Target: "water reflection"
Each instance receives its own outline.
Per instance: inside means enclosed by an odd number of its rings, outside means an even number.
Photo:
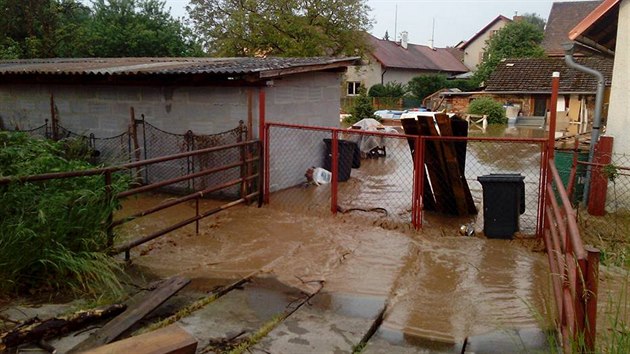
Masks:
[[[488,126],[485,133],[479,130],[475,129],[469,129],[469,136],[473,136],[477,137],[481,136],[492,137],[510,137],[533,138],[546,138],[546,133],[544,129],[537,127],[526,126],[508,125],[500,125],[494,124]]]
[[[411,337],[418,337],[436,342],[454,344],[469,336],[504,329],[538,326],[534,311],[542,311],[541,296],[545,291],[546,264],[543,255],[531,253],[525,249],[501,240],[486,240],[471,238],[448,238],[418,241],[416,252],[412,253],[397,283],[391,311],[384,324],[385,329],[402,332],[407,340]]]

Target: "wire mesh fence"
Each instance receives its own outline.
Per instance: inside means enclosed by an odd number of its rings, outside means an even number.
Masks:
[[[317,186],[313,181],[308,181],[305,175],[310,168],[323,166],[325,159],[328,155],[324,139],[332,139],[332,131],[305,127],[301,129],[282,127],[274,127],[267,130],[268,148],[267,155],[268,173],[269,177],[268,184],[270,195],[270,203],[283,209],[320,215],[330,211],[331,184],[324,184]]]
[[[630,233],[630,155],[622,154],[609,154],[610,164],[591,165],[591,181],[599,177],[606,181],[600,188],[601,194],[604,198],[595,198],[592,193],[588,193],[588,203],[584,203],[584,182],[589,166],[579,163],[576,169],[575,190],[572,200],[578,211],[578,222],[581,233],[586,241],[602,250],[602,259],[605,264],[626,265],[630,264],[630,242],[627,237]],[[592,182],[589,191],[594,188]]]
[[[53,124],[46,120],[44,125],[28,130],[9,130],[23,132],[35,137],[78,142],[77,147],[86,149],[92,163],[110,166],[122,164],[136,160],[155,158],[189,151],[232,144],[245,141],[247,134],[246,126],[241,122],[236,128],[216,134],[194,134],[191,130],[183,134],[167,132],[146,121],[143,116],[143,120],[135,120],[135,127],[112,137],[97,137],[92,133],[88,135],[76,133],[56,122]],[[173,192],[197,191],[232,181],[242,176],[244,170],[237,165],[240,160],[258,152],[252,147],[239,149],[230,149],[147,165],[143,170],[135,172],[144,184],[156,183],[204,170],[217,166],[234,165],[231,169],[169,185],[166,189]],[[238,185],[220,191],[221,195],[230,196],[237,195],[242,192]],[[252,163],[251,170],[257,169],[256,165]]]
[[[523,235],[535,235],[538,227],[538,214],[540,210],[541,188],[541,168],[543,161],[543,148],[540,142],[522,141],[513,141],[497,139],[491,140],[468,140],[466,148],[465,178],[468,183],[478,214],[474,219],[475,229],[486,228],[483,222],[493,220],[493,216],[483,214],[486,209],[484,203],[499,202],[495,200],[484,200],[482,183],[483,177],[495,174],[519,178],[521,175],[524,185],[524,193],[521,197],[524,203],[520,206],[518,228]]]
[[[371,212],[378,217],[385,217],[390,220],[399,223],[411,223],[414,192],[414,163],[406,137],[371,135],[363,131],[350,130],[340,133],[340,138],[355,144],[357,153],[353,157],[344,147],[340,146],[339,151],[340,155],[339,162],[341,167],[344,160],[352,162],[352,166],[356,168],[347,182],[339,185],[338,204],[341,211]]]
[[[373,213],[374,217],[387,219],[396,223],[413,223],[417,207],[423,208],[422,222],[432,225],[453,225],[470,224],[480,232],[484,227],[483,206],[483,187],[477,178],[492,174],[508,174],[520,176],[524,183],[523,203],[525,207],[520,216],[520,232],[527,235],[535,235],[538,228],[543,147],[541,142],[532,140],[463,138],[459,140],[376,133],[354,129],[346,130],[269,124],[267,128],[269,168],[268,174],[269,200],[272,205],[294,211],[314,213],[347,212],[353,211]],[[318,184],[312,173],[319,167],[330,172],[337,160],[337,184]],[[333,142],[337,139],[337,155],[333,156]],[[422,206],[415,204],[417,194],[422,201]],[[423,166],[420,171],[416,165]]]

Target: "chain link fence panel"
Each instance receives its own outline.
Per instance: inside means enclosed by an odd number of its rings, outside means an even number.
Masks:
[[[374,217],[384,218],[393,223],[398,224],[411,223],[414,183],[414,163],[408,142],[406,137],[371,135],[363,131],[350,130],[340,133],[340,139],[353,143],[356,148],[354,156],[349,157],[341,155],[348,152],[340,148],[340,167],[345,163],[351,163],[354,168],[347,182],[339,184],[339,191],[338,204],[342,212],[373,213]]]
[[[407,136],[381,135],[354,129],[344,130],[276,125],[268,125],[270,204],[293,211],[315,213],[331,213],[331,184],[316,185],[305,176],[311,167],[320,167],[331,171],[332,136],[338,134],[338,188],[336,208],[338,212],[361,212],[374,213],[372,218],[385,218],[395,224],[413,222],[415,177],[414,154],[416,137],[408,139]],[[523,176],[525,188],[525,209],[519,220],[521,234],[536,235],[538,224],[543,148],[540,142],[505,140],[463,139],[459,141],[432,138],[424,140],[424,187],[422,192],[424,207],[423,222],[429,226],[451,226],[472,223],[479,232],[483,229],[483,190],[478,178],[489,174],[514,174]],[[471,207],[459,214],[457,203],[461,194],[452,193],[454,180],[443,170],[434,166],[446,162],[455,163],[456,175],[462,188],[470,190]],[[439,190],[443,194],[451,190],[451,197],[442,199],[442,208],[437,210],[430,200]],[[454,148],[461,162],[443,157],[447,147]]]
[[[50,129],[48,124],[46,121],[46,123],[38,127],[31,129],[24,130],[20,129],[4,129],[5,131],[16,132],[22,132],[29,135],[30,137],[35,138],[50,138]]]
[[[468,140],[466,145],[465,168],[465,178],[468,184],[474,203],[477,207],[478,214],[474,220],[476,230],[482,230],[484,226],[484,203],[497,202],[493,200],[483,200],[483,187],[479,181],[479,177],[495,174],[501,174],[520,175],[524,177],[524,200],[525,210],[520,216],[519,225],[520,233],[529,236],[535,235],[538,228],[538,214],[541,207],[540,202],[541,194],[541,173],[543,150],[541,143],[529,142],[508,141],[497,139],[479,141],[473,140]]]
[[[203,155],[194,157],[191,162],[193,172],[201,171],[218,166],[223,166],[237,164],[251,156],[251,150],[244,148],[226,150],[208,153]],[[192,142],[191,150],[196,150],[238,143],[244,141],[247,134],[245,126],[241,124],[240,126],[232,130],[217,134],[211,135],[193,135],[191,140]],[[198,178],[193,181],[195,190],[202,190],[213,186],[217,186],[225,184],[239,178],[245,173],[240,165],[223,171]],[[217,195],[226,197],[230,197],[240,194],[240,186],[234,186],[221,190]]]
[[[582,202],[582,195],[578,194],[579,199],[576,205],[578,212],[578,223],[585,242],[599,248],[602,253],[601,257],[604,264],[624,266],[630,265],[630,242],[627,237],[630,233],[630,155],[624,154],[611,154],[611,164],[599,167],[604,177],[608,180],[606,194],[606,198],[604,202],[604,215],[590,215],[587,205]],[[587,166],[579,164],[577,170],[576,185],[580,183],[587,170]],[[599,169],[593,165],[592,171]]]
[[[268,148],[268,158],[270,202],[275,207],[287,210],[318,215],[324,215],[331,211],[331,184],[316,185],[313,181],[308,181],[306,175],[309,170],[315,167],[323,167],[329,154],[325,140],[331,141],[332,131],[305,127],[301,129],[272,126],[267,130]]]

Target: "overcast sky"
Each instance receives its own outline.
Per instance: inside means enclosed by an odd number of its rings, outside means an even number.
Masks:
[[[471,37],[498,15],[502,15],[511,18],[516,14],[536,13],[546,20],[554,0],[368,0],[368,4],[372,8],[371,17],[375,20],[371,33],[377,37],[382,38],[387,30],[392,40],[396,26],[397,32],[408,31],[410,43],[428,45],[432,35],[432,23],[435,18],[434,45],[438,47],[455,46],[460,40],[466,40]],[[166,8],[171,7],[171,13],[176,17],[186,16],[185,7],[189,0],[166,0]]]

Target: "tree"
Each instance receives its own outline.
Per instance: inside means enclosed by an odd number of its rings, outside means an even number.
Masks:
[[[27,58],[67,56],[68,42],[78,41],[80,30],[89,15],[89,8],[74,0],[0,0],[0,7],[3,11],[3,16],[0,17],[0,58]]]
[[[199,55],[201,51],[192,38],[192,32],[178,20],[174,19],[164,7],[166,2],[158,0],[93,0],[93,18],[89,26],[88,40],[91,49],[88,55],[99,57],[152,56],[184,56]]]
[[[538,14],[534,13],[524,13],[522,17],[524,21],[526,21],[534,25],[542,31],[544,31],[545,26],[546,24],[546,20],[539,16]]]
[[[367,45],[363,33],[371,27],[371,21],[368,16],[369,8],[364,0],[191,0],[187,10],[192,21],[196,32],[203,41],[204,47],[211,55],[226,56],[259,56],[264,55],[293,57],[314,56],[361,55]]]
[[[374,108],[372,104],[372,100],[367,94],[367,89],[363,86],[359,86],[359,94],[356,98],[350,111],[350,116],[344,121],[351,124],[355,123],[365,118],[373,118],[379,120],[380,118],[374,115]]]
[[[447,88],[447,79],[446,75],[440,74],[433,74],[429,75],[416,76],[409,81],[408,86],[410,91],[413,96],[421,101],[428,96],[437,91],[443,88]]]
[[[76,0],[0,0],[0,9],[4,9],[0,20],[0,58],[92,57],[151,56],[179,56],[202,55],[201,47],[194,41],[191,30],[164,10],[165,1],[155,0],[93,0],[91,8]]]
[[[510,23],[498,31],[492,38],[487,41],[487,46],[482,63],[477,68],[473,77],[473,81],[479,84],[486,80],[502,60],[509,58],[544,57],[545,53],[540,44],[543,38],[543,31],[535,25],[527,21],[516,21]]]

